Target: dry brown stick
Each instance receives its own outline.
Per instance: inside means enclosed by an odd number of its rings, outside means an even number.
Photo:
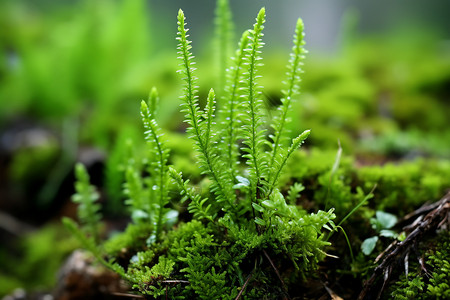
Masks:
[[[329,295],[331,298],[331,300],[343,300],[343,298],[339,296],[330,288],[329,288],[325,282],[321,281],[322,284],[326,291]]]
[[[248,276],[246,280],[239,293],[235,299],[235,300],[239,300],[244,291],[250,280],[253,274],[253,272],[251,272]]]
[[[290,298],[287,289],[287,288],[278,270],[273,262],[266,251],[263,248],[263,252],[265,256],[268,260],[274,270],[282,285],[283,290],[289,300]]]
[[[375,292],[377,296],[374,299],[379,299],[386,285],[389,280],[393,264],[395,263],[397,256],[402,256],[409,251],[414,244],[421,240],[422,236],[429,232],[434,231],[442,226],[448,220],[450,212],[450,191],[435,205],[432,207],[436,207],[426,215],[421,222],[416,225],[406,239],[402,242],[398,242],[394,244],[394,249],[386,254],[382,262],[375,269],[372,275],[366,283],[358,298],[359,300],[366,299]],[[382,273],[384,275],[383,282],[381,289],[376,286],[375,282]]]
[[[109,294],[112,295],[122,297],[136,298],[141,299],[145,299],[145,297],[141,295],[126,293],[117,292],[113,292]]]
[[[191,282],[184,280],[165,280],[160,282],[164,283],[177,284],[181,283],[188,284]]]

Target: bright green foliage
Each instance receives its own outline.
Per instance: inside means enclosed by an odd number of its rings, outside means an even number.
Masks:
[[[364,198],[366,194],[376,186],[373,192],[374,197],[367,203],[373,211],[366,216],[368,220],[375,214],[375,210],[392,211],[398,216],[403,216],[411,211],[411,206],[418,207],[427,201],[441,197],[450,185],[450,164],[447,160],[437,159],[426,159],[420,158],[413,161],[403,161],[395,163],[390,162],[382,165],[365,165],[355,168],[358,162],[344,152],[341,157],[339,167],[332,176],[331,169],[336,156],[336,150],[323,151],[314,148],[307,152],[299,151],[293,153],[291,163],[288,162],[286,169],[280,180],[281,186],[285,186],[291,181],[302,182],[306,189],[312,193],[308,198],[325,207],[325,203],[334,208],[338,218],[343,217]],[[361,211],[356,214],[364,213]]]
[[[397,216],[381,211],[376,211],[376,218],[371,218],[370,223],[372,224],[372,228],[377,231],[378,235],[383,237],[394,238],[394,239],[398,237],[397,233],[391,229],[397,222]],[[362,252],[366,255],[370,255],[375,248],[378,241],[378,236],[374,236],[369,238],[365,239],[361,245]]]
[[[395,299],[403,300],[410,299],[448,299],[450,296],[450,277],[449,273],[450,267],[450,235],[448,231],[444,231],[439,234],[437,244],[426,252],[424,261],[427,273],[423,274],[424,270],[421,269],[416,262],[414,265],[414,271],[409,273],[407,279],[403,274],[400,280],[393,285],[391,295]]]
[[[220,111],[227,116],[244,114],[248,116],[243,122],[243,146],[242,151],[246,153],[242,156],[248,165],[247,173],[249,178],[239,175],[234,179],[226,165],[235,165],[238,161],[234,162],[224,161],[223,158],[232,158],[230,145],[221,148],[220,144],[234,139],[217,139],[211,132],[211,128],[214,108],[213,91],[209,93],[204,113],[202,114],[198,104],[197,93],[195,86],[196,78],[194,74],[193,57],[190,51],[191,47],[187,37],[183,14],[180,10],[178,17],[178,23],[179,57],[182,61],[181,65],[185,83],[184,107],[183,111],[186,112],[187,122],[191,126],[188,131],[196,142],[197,148],[200,155],[200,164],[212,182],[210,190],[215,194],[217,203],[225,202],[221,209],[227,211],[238,205],[242,206],[241,213],[247,211],[256,209],[261,214],[264,210],[259,204],[272,200],[272,195],[278,195],[277,186],[280,175],[290,156],[303,142],[309,134],[308,129],[293,140],[290,147],[286,149],[282,148],[280,144],[275,148],[277,152],[272,162],[272,168],[269,175],[269,153],[264,150],[264,146],[267,142],[262,118],[264,114],[262,102],[259,96],[261,87],[257,84],[257,68],[260,64],[260,53],[263,25],[265,21],[265,10],[261,9],[257,17],[253,30],[249,31],[248,37],[244,34],[249,40],[247,48],[243,47],[244,43],[242,39],[237,54],[244,54],[242,67],[240,60],[236,60],[235,68],[243,67],[244,71],[241,76],[244,88],[240,91],[243,97],[243,105],[233,105],[233,101],[229,101],[227,106],[232,112]],[[302,23],[297,26],[293,60],[288,75],[292,77],[289,87],[291,95],[297,88],[297,72],[300,65],[297,61],[299,55],[304,52],[298,49],[303,45],[302,39],[296,35],[301,35]],[[236,194],[231,188],[239,188],[248,195],[239,202],[235,204]],[[184,194],[188,194],[185,186],[175,172],[171,172],[175,180],[182,187]],[[197,199],[197,213],[207,201]],[[254,216],[256,221],[261,225],[265,224],[263,218]],[[284,214],[283,217],[294,218],[298,216],[294,214]],[[285,202],[284,198],[276,203],[282,206]],[[266,216],[268,221],[272,215],[271,211]],[[217,148],[212,148],[211,144],[219,144]],[[226,150],[223,154],[217,151]],[[279,140],[284,135],[279,134]],[[235,186],[235,180],[240,182]],[[231,218],[237,218],[232,213]],[[215,203],[211,203],[214,210]],[[208,210],[212,207],[207,205]],[[234,124],[225,122],[224,124]]]
[[[123,251],[125,249],[129,252],[144,248],[146,244],[146,241],[152,232],[152,225],[148,223],[142,223],[144,222],[136,224],[132,223],[128,225],[124,232],[121,234],[117,234],[113,236],[108,240],[104,244],[104,248],[107,253],[114,257],[119,257],[124,254]]]
[[[209,221],[213,222],[217,214],[211,214],[210,209],[212,204],[208,204],[205,208],[204,206],[208,199],[206,198],[201,199],[201,195],[195,193],[194,188],[189,186],[189,180],[183,181],[181,173],[177,173],[172,167],[169,171],[171,176],[177,184],[181,189],[180,193],[183,197],[181,201],[182,202],[186,201],[187,199],[191,200],[188,206],[188,210],[196,219],[200,220],[205,219]]]
[[[278,114],[274,117],[274,121],[272,125],[274,132],[274,136],[271,136],[273,143],[271,144],[272,150],[270,164],[271,170],[278,159],[278,148],[284,143],[283,138],[285,139],[284,131],[286,130],[285,125],[288,117],[287,115],[291,107],[291,102],[295,99],[293,99],[299,92],[300,73],[302,72],[301,67],[304,59],[304,55],[307,51],[303,47],[305,43],[303,29],[304,27],[302,19],[298,19],[294,37],[294,44],[290,60],[288,66],[288,78],[285,83],[287,90],[282,90],[283,96],[281,100],[282,104],[278,108]]]
[[[442,248],[436,250],[436,252],[428,257],[429,260],[434,269],[432,275],[430,279],[430,283],[428,287],[427,294],[431,297],[438,299],[448,299],[450,296],[450,262],[449,255],[450,243],[448,237],[446,242],[442,243]]]
[[[166,222],[170,220],[171,214],[167,207],[169,201],[168,192],[168,161],[170,152],[163,139],[163,135],[155,119],[155,113],[158,100],[157,90],[153,88],[149,97],[148,104],[144,101],[141,102],[141,115],[145,131],[145,137],[148,146],[144,159],[137,154],[132,144],[127,141],[127,148],[122,152],[127,152],[122,159],[125,171],[125,178],[124,193],[127,198],[125,202],[130,208],[132,218],[135,224],[147,223],[151,223],[155,231],[149,242],[159,238]],[[142,177],[143,172],[148,172],[148,176]]]
[[[225,277],[227,272],[221,270],[226,269],[225,265],[227,262],[224,258],[224,253],[220,253],[217,251],[211,252],[212,248],[220,246],[216,241],[215,243],[213,236],[208,234],[204,236],[194,233],[193,237],[195,241],[186,247],[186,257],[180,257],[180,260],[188,266],[180,271],[187,273],[186,278],[191,284],[186,288],[193,290],[202,299],[216,299],[222,295],[230,293],[227,289]]]
[[[280,148],[277,154],[277,158],[273,161],[274,163],[270,171],[269,180],[269,192],[265,195],[270,196],[276,187],[278,183],[281,173],[285,166],[289,158],[294,152],[294,151],[298,149],[309,135],[311,130],[306,130],[297,137],[292,140],[292,144],[290,146],[287,150]]]
[[[105,186],[108,199],[107,207],[105,207],[107,211],[115,215],[119,215],[123,213],[123,202],[124,196],[122,184],[125,178],[128,164],[131,164],[130,159],[134,159],[135,155],[132,150],[132,142],[131,142],[136,135],[136,129],[129,127],[125,127],[119,134],[114,145],[111,150],[106,161],[104,177],[105,177]]]
[[[367,189],[377,183],[377,189],[375,194],[379,210],[387,210],[394,207],[399,214],[406,214],[412,205],[419,206],[423,203],[432,199],[436,199],[442,195],[450,184],[450,165],[448,161],[442,160],[427,160],[419,159],[413,162],[406,162],[399,164],[388,163],[382,166],[366,166],[360,169],[357,174],[358,180],[363,183]]]
[[[262,150],[265,143],[265,129],[263,128],[264,120],[264,112],[262,108],[261,89],[257,82],[257,68],[262,65],[260,61],[261,59],[260,55],[263,44],[261,40],[263,35],[262,31],[264,27],[265,17],[265,10],[263,7],[258,14],[253,30],[250,30],[249,40],[250,40],[244,59],[244,64],[247,68],[243,76],[246,83],[244,87],[245,107],[248,116],[243,123],[244,147],[242,150],[247,153],[243,157],[247,159],[246,163],[249,165],[250,187],[250,195],[252,203],[256,201],[258,189],[262,188],[268,176],[268,166],[264,159],[267,154]]]
[[[98,226],[101,219],[100,209],[100,205],[95,202],[99,199],[99,195],[94,186],[90,185],[90,181],[89,176],[85,168],[82,164],[78,163],[75,167],[75,174],[77,182],[76,181],[75,186],[76,194],[72,198],[73,202],[78,203],[78,215],[83,226],[85,233],[91,237],[94,241],[99,242],[99,235]]]
[[[108,268],[114,271],[123,277],[127,278],[123,267],[113,261],[114,260],[108,261],[104,259],[101,249],[95,244],[95,242],[92,238],[88,238],[80,229],[77,225],[72,219],[66,217],[62,219],[63,223],[68,230],[80,241],[84,248],[91,252],[94,257],[101,263]]]
[[[133,271],[128,274],[130,278],[134,278],[131,281],[136,282],[132,287],[138,289],[144,294],[152,295],[154,297],[158,297],[164,295],[165,291],[165,287],[162,281],[169,278],[173,270],[174,262],[160,255],[159,262],[155,264],[150,268],[146,265],[141,269],[133,269]]]
[[[150,199],[154,198],[156,203],[149,207],[149,215],[156,210],[153,222],[155,225],[156,233],[156,238],[159,238],[161,233],[165,214],[167,210],[165,207],[169,202],[167,182],[168,180],[168,165],[169,151],[161,138],[162,134],[154,118],[154,113],[156,104],[156,91],[153,90],[150,97],[150,109],[144,101],[141,102],[141,115],[143,120],[146,138],[149,145],[150,154],[153,159],[150,163],[149,170],[148,185],[151,186],[151,190]]]
[[[419,298],[423,291],[425,285],[423,281],[423,278],[418,276],[413,278],[409,280],[405,280],[401,286],[397,285],[398,289],[393,292],[392,295],[393,299],[400,300],[419,299],[421,298]],[[411,277],[417,274],[409,274],[410,278]]]
[[[236,164],[238,153],[238,139],[242,137],[242,131],[240,128],[243,117],[239,112],[243,110],[239,107],[244,104],[239,101],[241,96],[239,92],[242,85],[241,78],[243,71],[243,67],[245,51],[249,42],[249,31],[244,31],[240,40],[238,49],[235,54],[235,57],[232,57],[232,64],[228,70],[227,75],[227,83],[225,87],[225,92],[223,104],[223,108],[218,116],[223,118],[222,123],[224,130],[223,138],[224,140],[222,144],[224,148],[225,157],[232,176],[237,174]]]
[[[295,182],[289,189],[287,197],[287,202],[291,205],[296,205],[296,201],[300,194],[305,188],[301,183]]]
[[[182,99],[184,103],[182,112],[186,113],[186,121],[190,126],[187,131],[193,137],[197,149],[200,154],[200,165],[203,174],[209,175],[212,180],[212,185],[211,190],[216,196],[216,202],[223,203],[224,209],[228,210],[233,208],[232,204],[235,197],[234,191],[232,189],[232,178],[228,172],[219,172],[219,169],[225,170],[224,164],[214,152],[210,128],[212,119],[204,121],[204,117],[200,109],[198,102],[198,87],[195,86],[197,79],[194,74],[195,69],[192,55],[190,51],[191,47],[191,41],[187,40],[187,33],[188,29],[185,28],[185,18],[181,9],[178,14],[178,38],[179,42],[178,49],[179,58],[182,62],[180,63],[181,68],[180,72],[183,76],[185,83],[184,95]],[[208,103],[205,114],[212,116],[214,108],[214,94],[211,90],[208,97]]]
[[[149,221],[149,216],[148,212],[150,211],[149,203],[145,200],[149,198],[148,191],[144,186],[139,170],[137,170],[129,166],[126,171],[126,182],[124,191],[128,198],[125,203],[131,207],[133,221],[138,224],[142,219]]]
[[[224,95],[217,104],[214,90],[210,88],[204,109],[200,107],[194,58],[192,54],[183,11],[178,12],[178,52],[184,88],[182,108],[188,126],[187,133],[192,139],[194,148],[198,154],[196,164],[206,178],[196,187],[190,185],[175,168],[169,167],[169,150],[154,117],[157,95],[153,89],[148,103],[141,102],[141,111],[148,148],[147,161],[140,163],[130,160],[126,172],[125,192],[134,223],[123,233],[111,239],[105,246],[106,252],[122,265],[100,259],[106,265],[116,270],[143,294],[155,297],[166,295],[171,298],[235,299],[247,280],[243,298],[277,298],[287,295],[288,287],[314,270],[325,255],[324,248],[330,244],[325,239],[325,230],[335,230],[333,209],[310,214],[295,205],[296,199],[303,187],[296,183],[289,192],[289,205],[279,187],[280,178],[290,158],[310,134],[308,129],[288,143],[284,127],[292,98],[297,93],[301,62],[303,58],[303,26],[301,20],[297,23],[293,52],[288,69],[287,89],[277,118],[272,127],[275,131],[273,137],[267,136],[268,118],[261,96],[262,88],[258,82],[265,13],[264,7],[258,14],[253,29],[244,33],[229,72]],[[172,230],[164,230],[168,226],[169,202],[178,205],[169,197],[187,204],[187,210],[193,219],[186,223],[180,223]],[[87,243],[88,248],[100,255],[95,245]],[[180,190],[179,196],[172,189],[171,182]],[[216,105],[221,107],[216,118]]]

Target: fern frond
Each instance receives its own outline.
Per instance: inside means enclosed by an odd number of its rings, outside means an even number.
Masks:
[[[168,185],[168,167],[169,149],[164,144],[161,138],[163,134],[162,134],[161,130],[153,117],[149,108],[145,101],[141,101],[141,115],[145,130],[145,138],[150,146],[150,150],[155,154],[154,156],[155,160],[150,163],[153,171],[152,178],[154,178],[154,185],[151,186],[152,190],[156,192],[158,201],[157,206],[157,210],[155,223],[156,229],[156,237],[159,238],[162,231],[163,220],[165,212],[165,206],[169,203],[168,190],[167,183]]]
[[[288,119],[287,115],[291,107],[293,99],[299,92],[300,73],[304,73],[301,68],[303,64],[304,56],[307,52],[304,48],[304,27],[302,19],[298,19],[297,22],[294,37],[294,44],[288,65],[287,80],[283,82],[286,86],[287,89],[283,89],[282,92],[283,96],[281,100],[281,104],[271,126],[274,130],[274,134],[272,137],[270,167],[271,171],[270,174],[273,174],[272,169],[280,148],[287,137],[285,130],[285,125]]]
[[[154,116],[156,115],[157,107],[158,109],[159,97],[158,92],[156,87],[152,87],[152,88],[149,94],[148,101],[149,114],[152,116]]]
[[[286,163],[293,152],[298,149],[309,135],[311,130],[306,130],[298,136],[292,140],[291,146],[286,150],[280,149],[279,157],[274,160],[274,166],[273,170],[271,170],[273,174],[269,183],[269,187],[268,192],[266,195],[267,197],[270,196],[273,191],[276,187],[281,173],[286,164]]]
[[[186,201],[188,199],[191,201],[188,205],[188,210],[196,219],[201,220],[205,219],[213,223],[216,216],[216,214],[210,212],[211,204],[208,204],[205,208],[204,206],[208,201],[207,197],[202,199],[200,195],[196,193],[193,187],[189,187],[189,180],[183,181],[182,174],[178,172],[172,168],[169,168],[169,172],[171,177],[180,189],[180,193],[183,197],[182,202]]]
[[[100,205],[95,202],[99,199],[99,195],[94,186],[90,185],[90,179],[86,169],[83,164],[77,163],[75,167],[75,174],[76,178],[75,187],[76,193],[72,197],[72,201],[79,204],[78,207],[78,215],[81,222],[84,226],[86,233],[92,237],[95,242],[99,242],[98,224],[101,220]]]
[[[132,218],[135,223],[139,222],[142,220],[149,221],[151,216],[150,214],[150,203],[146,200],[149,199],[149,192],[146,188],[143,180],[141,176],[143,166],[142,165],[139,160],[135,159],[136,155],[134,146],[132,140],[127,140],[125,143],[125,152],[123,160],[124,162],[124,173],[125,181],[123,185],[123,193],[126,198],[124,202],[129,208],[132,214]]]
[[[123,205],[124,201],[123,185],[125,178],[127,167],[132,165],[137,167],[135,162],[132,141],[137,139],[137,132],[135,128],[130,126],[126,126],[121,129],[114,143],[114,146],[109,154],[106,162],[104,174],[105,178],[105,184],[108,202],[106,208],[111,213],[115,215],[119,215],[123,214],[124,207]]]
[[[67,217],[63,217],[62,220],[63,225],[70,231],[83,246],[83,247],[91,252],[95,257],[101,261],[103,261],[104,260],[100,252],[93,239],[88,238],[82,231],[79,227],[75,221]]]
[[[264,27],[265,17],[265,10],[263,7],[259,12],[253,28],[250,32],[249,39],[250,39],[248,47],[245,49],[246,55],[244,58],[247,71],[244,75],[244,79],[246,82],[246,106],[248,118],[244,124],[243,130],[245,131],[243,143],[247,146],[242,149],[248,153],[244,155],[250,168],[252,192],[252,203],[256,198],[256,191],[261,183],[261,179],[267,175],[267,168],[264,157],[265,154],[262,148],[265,142],[262,113],[263,111],[262,107],[263,103],[260,97],[261,89],[257,82],[257,68],[262,65],[259,61],[261,60],[260,54],[263,44],[261,40],[263,35],[262,31]]]
[[[248,46],[249,40],[249,31],[245,31],[242,35],[239,43],[239,47],[232,59],[233,65],[227,70],[227,83],[225,87],[225,93],[223,107],[220,113],[222,119],[221,124],[224,129],[222,146],[224,147],[223,151],[231,176],[234,178],[237,174],[236,166],[238,153],[238,149],[237,140],[241,137],[240,128],[242,120],[242,114],[240,113],[242,110],[242,105],[239,101],[240,96],[239,89],[242,85],[241,80],[243,69],[245,50]]]
[[[181,98],[183,101],[183,108],[182,112],[186,113],[186,122],[190,125],[196,136],[200,136],[200,109],[198,103],[198,86],[196,86],[197,78],[193,73],[197,69],[192,66],[196,63],[192,61],[194,57],[189,50],[192,48],[191,43],[187,38],[190,36],[186,33],[190,30],[186,28],[184,12],[180,9],[178,13],[178,35],[176,39],[179,41],[178,48],[178,59],[181,60],[179,73],[181,73],[185,82],[184,92]]]
[[[185,113],[186,121],[190,126],[188,130],[195,142],[197,149],[200,154],[200,164],[203,174],[209,175],[213,182],[211,186],[211,190],[216,196],[218,202],[222,202],[226,205],[225,209],[235,209],[233,203],[235,199],[235,195],[232,186],[231,178],[224,172],[225,168],[223,162],[219,161],[214,149],[211,144],[210,127],[212,124],[214,105],[214,99],[209,100],[207,106],[206,111],[211,113],[206,115],[206,120],[202,116],[198,103],[197,87],[195,87],[196,77],[192,74],[195,69],[191,66],[193,57],[190,51],[191,48],[187,33],[188,29],[185,28],[185,18],[181,9],[178,15],[178,41],[179,57],[182,61],[181,65],[182,67],[181,73],[185,76],[185,94],[182,98],[184,102],[182,111]],[[213,98],[214,94],[212,91],[209,96]]]
[[[292,205],[296,205],[296,201],[300,194],[305,188],[303,185],[303,184],[297,182],[290,186],[287,197],[286,198],[288,204]]]
[[[139,172],[132,167],[133,166],[128,166],[126,173],[126,178],[125,187],[124,191],[128,198],[125,202],[128,205],[132,207],[132,210],[143,209],[144,206],[142,194],[143,194],[144,188]]]
[[[106,261],[103,257],[102,253],[93,240],[86,237],[76,223],[71,219],[67,217],[63,217],[62,220],[63,225],[70,231],[83,246],[86,249],[92,253],[97,260],[105,266],[109,268],[124,278],[129,280],[131,279],[125,272],[123,268],[118,264],[112,261]]]
[[[149,198],[148,192],[145,188],[140,175],[140,171],[136,169],[131,165],[129,165],[126,171],[125,175],[126,181],[124,187],[124,192],[127,197],[125,201],[126,205],[130,206],[132,214],[132,220],[136,223],[143,219],[146,221],[151,221],[150,208],[150,203],[144,201]]]
[[[210,143],[213,138],[213,137],[211,133],[211,128],[213,124],[215,107],[215,94],[213,89],[210,89],[209,93],[208,94],[207,101],[204,114],[204,122],[206,122],[205,135],[205,145],[206,149],[211,147]]]

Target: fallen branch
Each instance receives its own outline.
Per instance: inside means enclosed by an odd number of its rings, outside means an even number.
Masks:
[[[358,299],[380,299],[382,293],[386,287],[392,272],[399,258],[404,258],[409,254],[411,250],[415,251],[419,243],[426,235],[435,233],[438,229],[444,229],[448,230],[448,226],[450,222],[450,191],[439,201],[433,204],[423,207],[408,215],[408,219],[412,219],[413,216],[417,218],[410,226],[403,227],[405,232],[411,232],[403,242],[395,241],[381,254],[377,257],[376,262],[384,257],[383,261],[376,267],[371,277],[366,281]],[[383,281],[381,286],[376,282],[382,275]],[[421,267],[425,267],[422,261]],[[423,213],[427,214],[423,217]]]
[[[239,300],[243,293],[251,278],[253,274],[253,272],[249,274],[246,280],[239,293],[235,299],[235,300]]]
[[[282,285],[283,292],[285,293],[286,297],[286,299],[290,299],[286,285],[283,280],[278,270],[270,257],[267,252],[263,249],[263,252],[265,256],[268,260],[270,264],[274,270],[276,274]]]

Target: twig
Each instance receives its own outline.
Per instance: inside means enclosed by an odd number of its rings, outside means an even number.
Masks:
[[[250,280],[253,274],[253,270],[247,277],[247,278],[239,293],[235,299],[235,300],[239,300],[244,291]]]
[[[326,283],[321,281],[322,284],[327,292],[331,298],[333,300],[343,300],[343,298],[337,295],[332,289],[328,287]]]
[[[414,246],[421,240],[423,236],[440,228],[449,220],[450,208],[450,191],[439,201],[435,204],[432,204],[427,207],[435,207],[419,222],[413,222],[414,226],[408,226],[407,228],[413,230],[403,242],[395,242],[390,245],[393,249],[392,251],[384,251],[385,256],[382,262],[375,268],[374,272],[368,281],[367,280],[358,298],[359,300],[371,298],[375,293],[376,295],[375,299],[379,299],[389,280],[393,266],[396,262],[398,257],[402,257],[412,249],[414,250]],[[383,283],[380,289],[376,283],[377,278],[383,274]],[[420,211],[428,211],[428,209],[421,208]]]
[[[290,299],[286,286],[283,280],[280,275],[279,271],[278,270],[269,256],[267,252],[263,248],[263,252],[265,256],[268,260],[275,272],[277,276],[282,284],[282,286],[283,290],[286,295],[288,299]]]
[[[181,284],[181,283],[185,284],[189,284],[191,282],[184,280],[165,280],[160,282],[163,282],[161,283],[177,284]]]
[[[145,299],[145,297],[141,295],[125,293],[117,292],[112,292],[114,293],[109,293],[112,295],[122,297],[136,298],[141,299]]]

